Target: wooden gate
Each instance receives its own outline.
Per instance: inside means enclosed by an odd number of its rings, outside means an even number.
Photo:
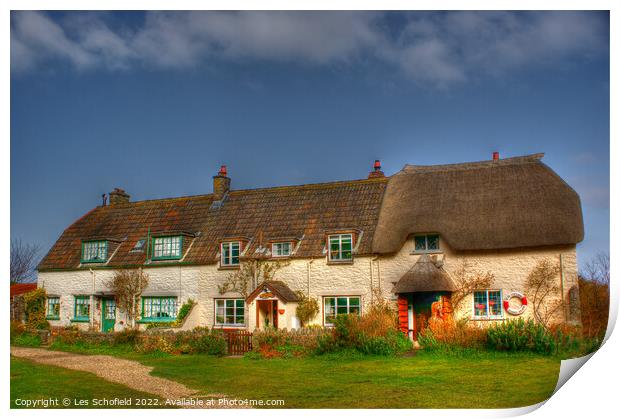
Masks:
[[[252,350],[252,333],[248,331],[244,330],[231,330],[226,332],[226,336],[228,353],[230,355],[242,355]]]

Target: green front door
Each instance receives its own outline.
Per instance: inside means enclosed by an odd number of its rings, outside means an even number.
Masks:
[[[115,323],[116,317],[116,304],[114,298],[103,298],[101,308],[102,316],[102,331],[104,332],[113,331]]]

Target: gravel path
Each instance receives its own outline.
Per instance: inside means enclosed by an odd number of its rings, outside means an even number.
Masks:
[[[226,398],[226,395],[219,394],[199,395],[199,391],[191,389],[180,383],[151,375],[152,367],[143,365],[138,362],[104,355],[84,355],[43,349],[39,348],[11,347],[10,351],[13,356],[30,360],[37,363],[51,365],[64,368],[92,373],[106,380],[124,385],[136,390],[155,395],[161,398],[179,400],[189,398],[207,400]]]

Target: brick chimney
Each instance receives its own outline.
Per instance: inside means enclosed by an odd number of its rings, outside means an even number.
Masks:
[[[123,189],[119,188],[114,188],[114,189],[109,195],[110,201],[110,205],[125,203],[129,203],[130,195],[126,193]]]
[[[375,178],[380,178],[385,177],[384,173],[381,169],[381,165],[380,160],[375,160],[373,168],[373,171],[369,172],[368,179]]]
[[[214,200],[221,200],[224,196],[230,189],[231,179],[227,175],[227,169],[226,165],[222,165],[217,175],[213,177],[213,188]]]
[[[492,155],[492,159],[496,161],[499,160],[500,156],[499,158],[499,152],[495,151]]]

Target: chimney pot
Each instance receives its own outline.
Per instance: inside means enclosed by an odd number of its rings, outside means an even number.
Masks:
[[[374,163],[373,167],[373,171],[370,172],[368,176],[369,179],[374,178],[380,178],[385,177],[384,173],[381,170],[381,165],[380,160],[375,160]]]
[[[113,191],[109,193],[109,199],[110,205],[125,203],[128,203],[130,199],[130,195],[126,193],[123,189],[119,188],[114,188],[114,190]]]
[[[499,152],[495,151],[492,156],[493,156],[493,160],[499,160]]]
[[[217,175],[213,177],[213,188],[214,200],[220,201],[230,189],[231,179],[227,175],[227,169],[226,165],[222,165]]]

